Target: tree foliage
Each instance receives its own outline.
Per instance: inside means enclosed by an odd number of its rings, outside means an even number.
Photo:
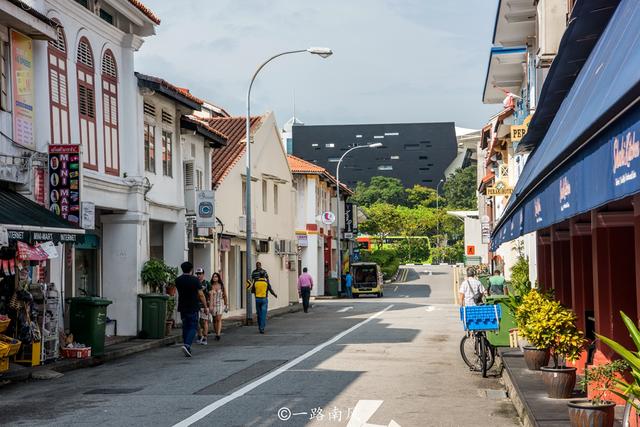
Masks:
[[[360,224],[359,227],[360,231],[368,234],[377,236],[380,240],[386,236],[396,234],[400,227],[400,215],[396,207],[387,203],[376,203],[372,205],[364,208],[365,215],[367,216],[367,220]]]
[[[394,205],[405,205],[407,196],[401,181],[395,178],[380,176],[373,176],[368,184],[360,182],[356,185],[355,193],[351,198],[352,202],[362,207],[369,207],[377,203],[384,203]]]
[[[470,167],[458,169],[448,177],[444,184],[444,196],[446,200],[446,206],[453,209],[462,209],[477,210],[477,196],[476,192],[477,186],[477,172],[475,167],[471,166]]]
[[[444,200],[437,201],[437,193],[435,189],[419,185],[414,185],[414,186],[405,190],[407,197],[407,206],[412,207],[416,207],[420,206],[425,207],[434,208],[440,203],[444,202]]]

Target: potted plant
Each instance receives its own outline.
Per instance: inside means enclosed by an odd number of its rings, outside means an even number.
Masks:
[[[586,368],[583,376],[578,383],[581,390],[592,394],[588,400],[577,400],[568,402],[568,407],[571,425],[575,427],[613,427],[615,416],[614,411],[616,404],[607,399],[614,388],[617,379],[628,367],[627,363],[623,360],[618,360],[604,364]]]
[[[549,363],[550,354],[548,346],[544,345],[536,345],[529,340],[528,334],[536,331],[529,326],[530,320],[535,313],[539,312],[542,307],[547,301],[547,297],[536,290],[531,290],[523,296],[518,304],[514,304],[516,308],[514,315],[518,330],[519,336],[525,338],[530,345],[526,345],[522,347],[523,352],[526,365],[529,370],[540,370],[541,366],[545,366]]]
[[[540,368],[542,372],[544,381],[547,387],[548,396],[552,398],[567,398],[571,396],[576,382],[576,368],[566,366],[566,361],[576,361],[579,357],[584,345],[584,339],[582,333],[576,326],[576,317],[574,312],[564,307],[557,301],[545,299],[536,312],[531,314],[525,326],[527,339],[537,348],[544,348],[549,349],[553,362],[553,366],[544,366]]]
[[[163,260],[153,258],[144,263],[141,273],[141,278],[144,284],[150,288],[151,293],[162,294],[165,288],[170,283],[169,271],[170,267],[165,264]]]

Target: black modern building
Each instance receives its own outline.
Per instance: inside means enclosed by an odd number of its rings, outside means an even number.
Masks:
[[[345,157],[340,167],[340,181],[352,188],[359,182],[368,182],[372,176],[388,176],[400,179],[405,187],[411,187],[416,184],[435,188],[440,180],[444,178],[444,172],[457,155],[457,142],[453,122],[438,123],[369,124],[357,125],[295,125],[292,129],[292,154],[323,167],[335,176],[338,159],[351,147],[381,142],[383,147],[357,150]]]

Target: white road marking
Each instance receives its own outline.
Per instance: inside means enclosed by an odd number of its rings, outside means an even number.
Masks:
[[[402,297],[406,298],[409,298],[409,295],[405,295]]]
[[[431,312],[435,310],[435,307],[431,306],[427,306],[426,308],[425,306],[425,309],[427,312]]]
[[[397,292],[398,288],[398,286],[395,286],[394,291],[395,292]]]
[[[359,400],[354,408],[347,427],[401,427],[395,421],[391,420],[388,426],[373,424],[367,422],[373,415],[383,402],[382,400]]]
[[[348,306],[350,307],[345,307],[336,311],[339,313],[346,312],[353,309],[355,307],[351,306]]]
[[[372,315],[368,318],[335,336],[275,370],[256,380],[244,386],[233,393],[210,404],[186,419],[175,424],[173,427],[186,427],[192,425],[226,404],[242,396],[261,385],[278,376],[332,344],[374,319],[393,307],[393,303],[382,310]]]

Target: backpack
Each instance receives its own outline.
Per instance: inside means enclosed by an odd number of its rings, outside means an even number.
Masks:
[[[466,280],[467,283],[473,294],[472,298],[475,304],[480,306],[483,302],[483,291],[482,293],[480,289],[482,286],[482,284],[478,285],[475,291],[474,290],[469,280]]]

